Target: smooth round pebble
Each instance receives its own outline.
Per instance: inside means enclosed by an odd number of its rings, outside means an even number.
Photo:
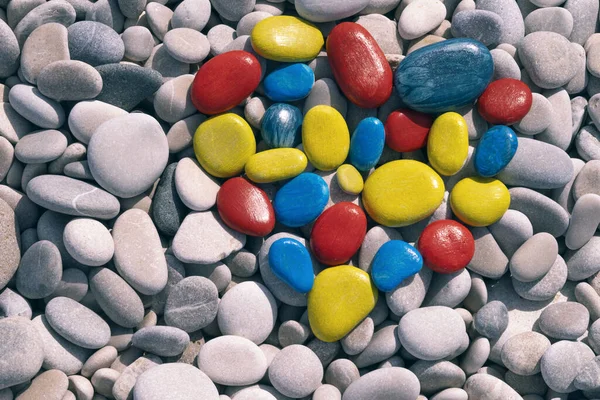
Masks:
[[[93,266],[101,266],[107,263],[112,259],[114,252],[114,244],[112,236],[106,227],[101,223],[95,220],[86,218],[72,219],[65,227],[63,235],[63,239],[66,249],[73,258],[84,265]]]
[[[74,60],[67,60],[53,62],[42,69],[37,78],[37,85],[41,93],[50,98],[59,101],[77,101],[95,98],[102,91],[102,78],[96,69],[83,62]]]
[[[65,113],[61,104],[43,95],[36,87],[22,84],[19,84],[12,87],[9,93],[9,101],[11,106],[22,116],[32,123],[42,128],[53,129],[61,128],[65,121]]]
[[[587,363],[595,357],[594,353],[585,343],[562,340],[551,345],[544,354],[541,360],[541,374],[549,388],[560,393],[569,393],[575,391],[574,381],[579,373],[583,370]]]
[[[100,65],[118,63],[124,57],[125,47],[123,41],[119,35],[111,27],[99,22],[93,21],[80,21],[68,27],[68,33],[69,51],[71,60],[77,60],[88,64],[94,67]]]
[[[491,301],[482,307],[474,316],[473,327],[481,334],[491,339],[497,339],[507,328],[509,321],[509,314],[506,305],[500,301]]]
[[[34,132],[25,136],[15,145],[14,153],[17,159],[24,163],[35,164],[51,162],[61,156],[66,149],[68,144],[66,136],[61,131],[51,129]]]
[[[24,383],[33,378],[41,368],[44,357],[44,349],[42,339],[33,325],[26,317],[14,316],[0,319],[0,333],[3,338],[0,347],[0,352],[4,363],[12,367],[0,369],[0,387],[8,387]]]
[[[207,375],[193,366],[181,363],[172,363],[168,364],[163,364],[149,369],[140,375],[135,382],[135,386],[133,392],[133,396],[139,400],[158,400],[170,397],[173,393],[177,393],[177,398],[183,400],[205,399],[206,400],[219,400],[219,395],[217,389],[214,384]]]
[[[542,357],[551,344],[548,338],[537,332],[524,332],[513,336],[506,341],[502,348],[501,356],[503,364],[511,371],[517,374],[527,376],[533,375],[540,372],[540,362]]]
[[[16,286],[20,294],[30,299],[37,299],[45,297],[51,294],[56,288],[60,282],[62,274],[62,260],[58,249],[51,241],[43,240],[35,243],[25,252],[21,260],[20,266],[16,275]]]
[[[509,267],[513,278],[523,282],[529,282],[537,280],[543,277],[550,270],[558,255],[558,243],[552,235],[542,232],[534,235],[519,247],[510,260]]]
[[[572,302],[555,303],[550,305],[542,311],[538,321],[540,330],[550,338],[558,339],[575,340],[585,333],[590,321],[590,314],[584,305],[576,302]]]
[[[358,400],[368,398],[391,398],[401,400],[408,400],[418,398],[420,387],[419,381],[414,373],[405,368],[392,367],[386,368],[378,369],[363,375],[349,386],[344,393],[344,400]]]
[[[452,36],[457,38],[464,37],[477,40],[488,46],[499,43],[502,32],[502,28],[503,22],[501,17],[497,14],[493,12],[484,10],[466,10],[455,14],[452,19]]]
[[[143,26],[133,26],[128,28],[120,35],[124,45],[124,57],[130,60],[140,62],[146,61],[150,56],[155,43],[152,34],[148,28]]]
[[[170,55],[177,60],[189,64],[194,64],[202,62],[210,53],[210,45],[208,40],[205,35],[193,29],[187,28],[176,28],[168,31],[164,37],[163,42]]]
[[[310,395],[319,387],[323,378],[323,367],[319,359],[314,352],[307,347],[300,345],[292,345],[284,348],[277,354],[271,363],[268,370],[269,380],[278,391],[284,395],[294,398],[299,398]]]
[[[132,336],[132,345],[148,352],[164,357],[176,356],[182,353],[190,340],[189,335],[184,331],[178,328],[167,326],[153,326],[140,329]]]

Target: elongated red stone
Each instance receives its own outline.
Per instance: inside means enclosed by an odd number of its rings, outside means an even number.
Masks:
[[[222,219],[230,228],[248,235],[255,236],[266,236],[273,230],[275,223],[275,217],[274,210],[269,199],[264,191],[241,177],[236,177],[228,180],[222,185],[218,193],[216,202],[218,211]]]
[[[392,150],[400,152],[408,152],[417,150],[426,146],[428,134],[433,123],[433,116],[409,109],[399,109],[390,113],[385,123],[386,143]]]
[[[424,264],[435,272],[442,273],[452,273],[460,270],[466,267],[473,257],[475,249],[474,239],[470,231],[463,225],[453,220],[439,220],[430,224],[424,229],[419,238],[417,247],[423,258]]]
[[[364,211],[358,206],[349,202],[340,202],[323,212],[316,221],[311,232],[310,243],[311,248],[316,258],[325,265],[341,265],[348,261],[358,250],[366,234],[367,220]]]
[[[382,50],[368,31],[360,25],[352,22],[345,22],[336,26],[330,33],[327,40],[326,47],[329,62],[334,76],[341,89],[348,99],[360,107],[367,108],[373,108],[378,107],[387,101],[391,94],[393,74]]]
[[[227,111],[238,105],[254,91],[260,83],[261,75],[261,68],[259,62],[254,55],[245,51],[231,51],[216,56],[202,66],[195,75],[191,90],[191,98],[194,105],[201,113],[212,115]]]
[[[507,125],[515,123],[521,120],[530,110],[532,103],[532,95],[531,91],[527,85],[521,81],[510,78],[504,78],[495,81],[488,85],[488,86],[479,98],[477,104],[480,115],[487,121],[493,124],[500,124]]]

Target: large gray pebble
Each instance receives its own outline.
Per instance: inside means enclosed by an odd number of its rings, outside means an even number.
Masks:
[[[396,23],[383,15],[378,13],[374,14],[366,13],[369,15],[362,15],[357,19],[356,23],[364,27],[372,36],[385,54],[403,54],[403,42],[397,30]]]
[[[156,2],[152,2],[147,4],[146,9],[146,16],[150,29],[157,38],[162,41],[169,28],[169,24],[173,14],[172,10],[162,4]]]
[[[15,147],[15,155],[20,162],[31,164],[47,163],[54,160],[61,156],[67,147],[67,139],[65,135],[59,131],[54,129],[38,131],[27,135],[20,140]]]
[[[525,117],[514,125],[514,128],[519,132],[526,135],[534,135],[543,132],[550,125],[553,111],[552,105],[546,97],[538,93],[532,93],[532,105]]]
[[[163,357],[174,356],[182,353],[190,340],[189,335],[184,331],[178,328],[167,326],[154,326],[140,329],[133,335],[132,342],[133,346],[137,347],[143,350]]]
[[[551,268],[558,254],[558,244],[555,238],[546,232],[542,232],[534,235],[521,245],[511,258],[509,265],[512,277],[522,282],[531,282],[542,278]]]
[[[589,323],[590,315],[586,307],[580,303],[574,302],[563,302],[549,305],[541,314],[539,320],[539,326],[541,331],[549,337],[556,339],[560,339],[575,340],[582,335],[587,329]]]
[[[249,13],[254,9],[257,0],[213,0],[211,4],[212,4],[214,8],[219,14],[223,18],[230,21],[238,21],[245,15]]]
[[[556,237],[562,236],[566,232],[569,222],[569,214],[559,204],[540,193],[530,189],[522,187],[517,187],[509,189],[511,200],[510,208],[521,212],[527,216],[532,224],[534,233],[543,232],[547,232]]]
[[[421,387],[421,393],[430,395],[450,387],[462,387],[466,379],[465,372],[459,366],[448,361],[429,361],[419,360],[410,367],[410,371],[414,373],[419,380]]]
[[[0,292],[0,319],[17,316],[24,317],[31,320],[32,314],[32,308],[24,297],[9,288],[6,288]]]
[[[503,21],[502,28],[502,34],[498,43],[506,43],[516,45],[524,36],[524,30],[525,32],[523,17],[516,2],[509,0],[481,0],[476,3],[476,8],[479,10],[484,10],[493,12],[499,15]]]
[[[507,270],[509,261],[490,232],[489,228],[483,227],[476,227],[471,229],[475,242],[475,252],[472,259],[467,266],[468,269],[485,277],[495,279],[499,279]]]
[[[216,199],[220,186],[214,179],[214,178],[204,171],[195,159],[185,157],[180,160],[175,171],[175,184],[177,192],[182,202],[189,208],[196,211],[205,211],[211,208],[216,203]]]
[[[473,327],[481,334],[491,339],[497,339],[507,328],[509,321],[509,316],[507,308],[501,301],[491,301],[481,308],[474,316]]]
[[[33,244],[24,254],[16,275],[16,285],[19,292],[24,296],[30,299],[37,299],[45,297],[51,294],[56,288],[61,280],[62,272],[62,262],[59,250],[54,244],[46,240],[42,240]]]
[[[0,185],[0,199],[4,200],[10,207],[14,210],[19,227],[21,231],[31,228],[36,226],[40,217],[41,209],[24,194],[6,185]]]
[[[145,99],[150,96],[158,90],[162,84],[162,74],[152,69],[143,67],[133,64],[126,63],[122,64],[107,64],[96,67],[103,80],[103,89],[96,99],[116,106],[128,111],[132,110],[136,106]]]
[[[95,98],[99,94],[102,89],[102,79],[97,70],[84,62],[71,60],[53,62],[42,69],[39,74],[37,81],[38,87],[41,93],[50,98],[59,101],[77,101]]]
[[[34,124],[42,128],[55,129],[60,128],[65,121],[65,113],[61,104],[43,95],[38,89],[33,86],[18,84],[11,88],[9,95],[9,100],[12,107],[22,116]]]
[[[545,382],[551,389],[561,393],[567,393],[575,391],[574,381],[577,376],[583,369],[595,356],[594,352],[584,343],[567,341],[563,340],[555,343],[545,352],[541,360],[541,372]]]
[[[3,46],[0,46],[0,59],[2,59],[2,63],[0,63],[0,77],[3,78],[9,77],[15,73],[19,67],[20,47],[16,37],[11,28],[4,21],[0,20],[0,42]]]
[[[553,265],[545,276],[535,281],[525,283],[513,278],[512,280],[513,286],[517,294],[522,298],[534,301],[545,301],[553,298],[562,288],[567,280],[567,265],[562,257],[560,255],[556,257]]]
[[[405,368],[392,367],[390,368],[377,369],[362,376],[348,387],[344,394],[343,400],[360,400],[368,398],[407,400],[417,399],[420,389],[420,384],[415,374]]]
[[[446,9],[443,3],[437,0],[416,0],[407,5],[402,12],[398,21],[398,30],[401,37],[407,40],[415,39],[420,37],[435,29],[445,19],[446,13]]]
[[[61,0],[58,1],[46,2],[38,6],[25,15],[15,28],[14,33],[20,45],[24,44],[28,36],[38,27],[48,23],[58,23],[67,27],[74,23],[76,18],[76,12],[72,5],[65,1]]]
[[[116,32],[120,33],[123,30],[125,17],[121,12],[117,0],[98,0],[86,13],[86,20],[91,21],[99,22],[111,28]]]
[[[424,299],[423,306],[444,306],[453,308],[459,305],[467,296],[471,288],[471,276],[466,268],[453,273],[445,274],[434,273],[426,298]]]
[[[471,342],[460,363],[460,368],[468,375],[475,373],[484,365],[489,357],[491,349],[490,346],[490,341],[484,337],[479,337]]]
[[[78,218],[71,221],[66,225],[63,234],[63,240],[66,249],[73,258],[84,265],[93,266],[101,266],[107,263],[112,259],[114,252],[114,241],[108,229],[101,223],[93,219],[83,218]]]
[[[564,150],[568,148],[572,139],[571,131],[572,125],[572,119],[571,106],[569,94],[566,90],[560,88],[552,90],[546,91],[543,94],[548,100],[552,106],[553,111],[550,124],[546,130],[535,137],[537,139],[556,146]]]
[[[178,28],[171,30],[165,34],[163,42],[167,50],[172,57],[179,61],[190,64],[198,63],[204,60],[210,53],[210,45],[209,41],[205,35],[195,30],[188,28]]]
[[[43,213],[39,218],[37,225],[36,233],[39,240],[47,240],[55,244],[59,250],[65,267],[71,268],[75,267],[84,269],[82,265],[72,258],[66,249],[64,244],[63,237],[64,229],[67,223],[73,218],[67,215],[48,210]]]
[[[598,15],[599,4],[592,0],[567,0],[564,4],[564,8],[570,12],[573,18],[573,29],[569,38],[569,41],[583,45],[591,35],[595,32],[596,26],[596,22]]]
[[[115,117],[127,115],[127,112],[120,108],[110,104],[95,100],[90,101],[83,101],[79,102],[72,108],[68,118],[68,123],[70,131],[76,139],[87,145],[97,128],[103,123]]]
[[[549,7],[538,9],[528,14],[524,21],[525,25],[526,34],[540,31],[555,32],[569,39],[573,28],[573,15],[567,10],[560,7]]]
[[[211,3],[207,0],[185,0],[176,7],[171,20],[171,25],[174,29],[183,27],[193,29],[199,31],[203,30],[207,24],[211,15]]]
[[[507,210],[499,221],[489,226],[488,228],[493,237],[504,254],[508,257],[512,257],[519,247],[533,235],[533,227],[526,215],[518,211],[509,209]]]
[[[418,273],[402,281],[400,285],[391,292],[386,292],[386,303],[392,313],[398,316],[402,316],[412,310],[419,308],[423,301],[429,288],[433,273],[429,268],[423,267]]]
[[[191,86],[195,76],[187,74],[170,80],[163,84],[154,97],[154,108],[158,117],[167,122],[174,123],[187,117],[193,114],[197,111],[191,100],[190,94]]]
[[[319,359],[314,352],[305,346],[299,345],[292,345],[284,348],[274,358],[269,367],[268,372],[270,381],[279,392],[286,396],[294,398],[299,398],[307,396],[313,393],[320,385],[323,378],[323,367]]]
[[[186,63],[182,63],[171,56],[163,44],[155,46],[150,56],[144,64],[144,68],[148,70],[152,70],[159,73],[162,77],[161,81],[164,83],[170,79],[177,77],[184,74],[188,74],[190,70],[190,65]]]
[[[511,54],[501,48],[497,48],[490,51],[493,59],[494,65],[494,71],[493,80],[496,80],[504,78],[511,78],[521,80],[521,71],[519,66],[516,60]]]
[[[550,347],[551,343],[544,335],[537,332],[524,332],[513,336],[507,340],[502,348],[501,356],[503,364],[511,371],[518,375],[528,376],[536,374],[540,372],[540,362],[542,357],[546,350]]]
[[[164,364],[153,368],[140,375],[136,381],[133,394],[135,399],[140,400],[160,400],[171,397],[173,393],[177,393],[177,398],[181,400],[193,400],[197,399],[212,400],[219,400],[219,395],[217,389],[213,383],[203,372],[192,366],[180,363],[174,363],[170,364]]]
[[[506,400],[522,400],[522,398],[516,391],[503,381],[491,375],[483,374],[474,374],[466,382],[464,388],[470,399],[491,400],[501,399]]]
[[[215,285],[207,278],[196,276],[191,276],[182,280],[170,289],[165,307],[164,313],[165,321],[168,325],[177,327],[187,332],[194,332],[208,325],[216,318],[219,305],[218,291]]]
[[[45,299],[49,300],[55,297],[62,296],[70,298],[76,301],[80,301],[84,298],[88,291],[88,282],[86,274],[78,268],[69,268],[63,270],[62,278],[61,281],[54,292],[50,296]]]
[[[572,250],[577,250],[587,243],[593,236],[600,222],[598,216],[600,209],[600,195],[589,193],[580,197],[575,204],[572,211],[571,220],[569,227],[565,235],[565,245]]]
[[[128,59],[133,61],[142,62],[147,60],[151,54],[155,44],[152,34],[149,29],[143,26],[133,26],[126,29],[121,36],[124,46],[124,56]]]
[[[464,37],[477,40],[488,46],[499,43],[502,33],[503,20],[499,15],[490,11],[478,10],[460,12],[454,15],[452,19],[452,35],[457,38]]]
[[[273,16],[273,15],[267,12],[261,11],[254,11],[242,17],[238,22],[236,28],[236,32],[237,36],[250,35],[255,25],[262,20],[267,18]]]
[[[5,388],[26,382],[35,376],[41,367],[44,359],[44,351],[42,340],[34,326],[27,318],[16,316],[0,319],[0,334],[3,339],[0,343],[0,353],[3,361],[8,367],[0,369],[0,388]],[[12,394],[9,389],[10,396],[7,400],[12,399]]]
[[[596,357],[588,362],[584,367],[579,373],[574,382],[575,388],[582,390],[597,390],[600,386],[600,357]]]
[[[578,57],[575,59],[577,72],[575,75],[564,88],[570,95],[574,95],[579,93],[585,90],[589,83],[589,74],[586,67],[587,62],[585,49],[580,45],[576,43],[571,43],[571,45],[574,49]]]
[[[575,201],[587,194],[600,194],[600,190],[598,190],[598,185],[599,179],[598,175],[600,171],[600,160],[590,160],[581,169],[574,181],[572,188],[572,192],[573,200]]]
[[[29,83],[36,84],[38,76],[42,69],[48,65],[56,61],[69,60],[70,57],[68,43],[68,32],[66,27],[58,23],[48,23],[37,28],[27,39],[24,44],[21,59],[21,72],[23,76]]]
[[[15,144],[24,136],[34,130],[33,124],[23,117],[7,102],[3,103],[0,103],[0,135],[13,144]]]
[[[395,324],[382,327],[375,332],[372,338],[366,347],[361,353],[354,357],[352,357],[352,361],[360,368],[367,367],[382,362],[395,354],[400,350],[401,346],[400,340],[398,336],[398,328]]]
[[[594,236],[583,246],[577,250],[567,250],[564,256],[568,267],[568,280],[582,280],[590,277],[600,270],[600,237]]]

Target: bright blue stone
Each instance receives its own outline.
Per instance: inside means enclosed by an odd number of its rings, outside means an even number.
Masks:
[[[374,167],[380,159],[385,143],[385,131],[383,123],[379,119],[372,117],[364,119],[359,123],[354,132],[351,139],[349,155],[351,164],[361,171],[367,171]]]
[[[301,141],[301,127],[303,119],[303,115],[299,108],[285,103],[277,103],[270,106],[266,111],[263,117],[261,127],[261,135],[264,141],[272,148],[296,147]]]
[[[517,151],[518,143],[518,138],[514,131],[509,127],[502,125],[497,125],[488,130],[481,138],[478,144],[475,152],[474,165],[476,171],[480,176],[487,177],[492,177],[499,173],[511,160]]]
[[[380,247],[372,261],[371,266],[371,274],[374,282],[377,287],[384,292],[388,292],[394,289],[405,279],[419,272],[423,265],[423,260],[421,255],[417,249],[404,241],[398,240],[393,240],[387,242]]]
[[[277,221],[289,227],[299,227],[307,224],[315,220],[323,211],[329,199],[329,189],[327,184],[323,178],[313,173],[302,173],[281,187],[277,192],[274,199],[273,204]]]
[[[285,65],[276,69],[264,78],[263,84],[265,95],[273,101],[286,102],[299,100],[307,96],[313,87],[315,80],[315,76],[313,71],[308,65],[299,63]]]
[[[314,274],[311,257],[306,247],[297,240],[289,238],[283,238],[275,241],[271,246],[268,253],[270,267],[273,273],[280,279],[297,291],[301,293],[307,293],[312,289],[314,281]]]
[[[494,68],[493,60],[490,51],[481,43],[471,39],[451,39],[426,46],[411,53],[401,62],[395,73],[394,82],[399,95],[406,105],[415,110],[427,113],[440,113],[455,110],[463,106],[473,103],[483,92],[492,79]]]

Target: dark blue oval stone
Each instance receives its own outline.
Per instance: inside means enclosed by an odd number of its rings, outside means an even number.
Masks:
[[[301,127],[303,119],[303,114],[297,107],[283,103],[277,103],[272,105],[266,110],[261,123],[261,135],[264,141],[272,148],[288,148],[295,147],[301,143]]]
[[[481,138],[478,144],[475,152],[474,165],[476,172],[481,176],[486,177],[490,177],[494,176],[504,169],[514,156],[517,150],[518,144],[518,138],[514,131],[509,127],[502,125],[497,125],[488,130]]]

